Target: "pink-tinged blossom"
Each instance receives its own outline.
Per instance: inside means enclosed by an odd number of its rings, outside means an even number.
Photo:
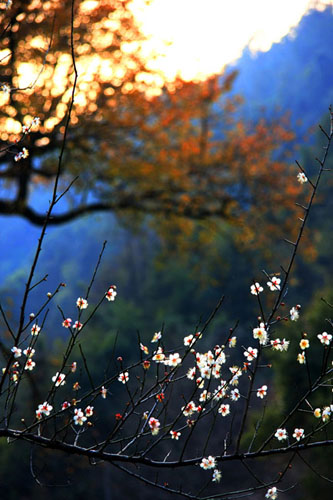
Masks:
[[[66,375],[58,372],[52,377],[52,381],[55,383],[55,387],[62,386],[66,383],[65,380]]]
[[[298,441],[300,441],[300,439],[304,438],[304,429],[300,428],[295,428],[294,430],[293,437]]]
[[[61,409],[64,410],[65,410],[71,406],[71,404],[69,402],[65,401],[62,403]]]
[[[181,433],[176,431],[171,430],[170,432],[171,438],[175,440],[179,440],[179,438],[181,435]]]
[[[192,401],[190,401],[186,406],[182,407],[182,411],[185,417],[192,415],[197,409],[195,403]]]
[[[86,299],[79,297],[76,302],[77,307],[81,310],[83,309],[87,309],[88,305],[88,303]]]
[[[245,357],[246,357],[248,361],[252,361],[253,359],[257,358],[258,350],[254,348],[250,347],[248,347],[246,351],[243,353]]]
[[[257,281],[256,283],[251,285],[250,290],[251,290],[251,294],[255,295],[259,295],[263,290],[263,288]]]
[[[22,350],[21,349],[16,347],[17,346],[13,346],[11,349],[12,354],[13,352],[14,358],[18,358],[21,357],[22,353]]]
[[[200,464],[200,467],[204,469],[204,470],[213,469],[216,467],[216,461],[215,457],[211,456],[206,457],[208,458],[202,458],[202,460]]]
[[[155,343],[159,341],[162,337],[161,331],[157,332],[155,332],[153,337],[151,341],[151,343]]]
[[[73,328],[79,331],[79,329],[80,331],[83,325],[81,322],[77,321],[76,320],[73,326]]]
[[[297,360],[299,363],[300,364],[305,364],[306,362],[305,352],[303,350],[303,352],[298,354],[297,356]]]
[[[87,421],[87,417],[84,414],[81,408],[79,409],[75,409],[74,413],[75,413],[74,417],[74,421],[75,425],[78,425],[83,426],[83,424]]]
[[[151,430],[152,435],[157,435],[160,429],[160,424],[159,420],[154,418],[155,417],[151,417],[148,422],[148,424]]]
[[[309,348],[310,344],[308,340],[306,339],[301,339],[301,340],[299,344],[300,348],[303,350]]]
[[[230,405],[228,404],[223,404],[219,407],[218,411],[223,417],[228,416],[226,415],[230,414]]]
[[[70,328],[72,321],[72,319],[71,318],[67,318],[62,322],[62,326],[66,328]]]
[[[114,285],[110,287],[106,293],[106,295],[105,296],[108,301],[114,301],[117,294],[116,287],[115,285]]]
[[[77,362],[73,361],[75,362],[72,362],[71,367],[71,372],[74,373],[76,372],[77,368]]]
[[[23,351],[23,353],[24,355],[29,358],[33,357],[34,353],[35,353],[35,349],[34,349],[30,347],[29,347],[27,348]]]
[[[281,279],[274,276],[273,276],[270,281],[267,282],[267,285],[270,289],[272,291],[280,290],[280,287]]]
[[[87,406],[85,410],[85,416],[87,417],[91,417],[93,415],[94,411],[94,407],[92,406]]]
[[[278,428],[275,434],[275,437],[280,441],[286,440],[288,437],[288,435],[286,429]]]
[[[39,333],[41,329],[42,328],[37,325],[38,324],[33,324],[31,328],[31,335],[33,336],[37,336]]]
[[[37,419],[38,419],[42,418],[43,414],[45,416],[49,416],[53,408],[52,405],[48,404],[48,402],[44,402],[44,403],[39,405],[37,410],[36,411],[36,415]]]
[[[258,339],[260,344],[263,345],[264,345],[267,343],[268,339],[268,334],[265,328],[265,324],[264,323],[260,323],[259,327],[253,329],[253,335],[254,339]]]
[[[308,179],[304,173],[303,172],[299,172],[297,175],[297,181],[301,184],[307,183]]]
[[[267,394],[267,385],[264,385],[258,389],[257,392],[257,397],[261,398],[262,400]]]
[[[30,358],[28,358],[25,365],[24,369],[27,370],[32,371],[36,365],[36,363]]]
[[[107,393],[107,389],[103,386],[102,385],[100,392],[103,399],[106,399]]]
[[[124,384],[126,384],[127,381],[128,383],[129,378],[129,374],[127,371],[125,372],[120,373],[118,377],[118,381]]]
[[[268,489],[267,494],[266,492],[265,498],[273,500],[276,500],[278,496],[277,489],[276,487],[271,487],[273,488]]]
[[[330,344],[332,339],[332,335],[327,333],[328,332],[323,332],[322,334],[318,334],[317,337],[323,345],[328,345]]]

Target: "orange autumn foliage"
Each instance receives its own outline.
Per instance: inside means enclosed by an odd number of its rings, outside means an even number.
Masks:
[[[64,183],[74,176],[79,175],[73,193],[80,193],[80,199],[93,201],[79,203],[76,195],[66,213],[55,216],[50,223],[63,223],[91,210],[112,210],[121,213],[164,215],[158,226],[166,234],[177,233],[177,224],[181,233],[192,231],[196,220],[210,220],[209,234],[213,235],[212,225],[222,220],[238,225],[242,229],[238,236],[244,244],[264,244],[268,232],[286,232],[281,226],[282,214],[293,209],[292,201],[301,189],[295,181],[296,172],[289,167],[286,146],[293,138],[286,122],[246,124],[235,118],[239,97],[227,97],[237,73],[226,71],[224,75],[211,77],[203,82],[184,82],[179,79],[171,83],[164,83],[161,75],[149,73],[140,46],[142,36],[128,7],[129,0],[103,0],[97,1],[74,2],[73,50],[79,75],[68,141],[66,161],[62,176]],[[39,0],[17,1],[9,11],[1,14],[2,25],[9,23],[1,38],[1,81],[12,89],[8,95],[1,93],[0,124],[2,144],[8,145],[21,136],[22,126],[29,123],[35,115],[41,118],[40,130],[32,132],[23,140],[31,155],[16,165],[11,153],[2,154],[2,178],[19,187],[16,198],[10,202],[5,200],[0,205],[1,213],[17,213],[39,225],[44,219],[28,203],[29,186],[35,182],[48,182],[54,176],[73,85],[73,71],[70,15],[72,2],[68,0]]]

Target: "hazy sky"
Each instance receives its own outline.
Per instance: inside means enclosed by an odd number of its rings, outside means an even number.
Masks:
[[[322,8],[323,4],[333,5],[333,0],[316,1],[312,0],[151,0],[151,6],[142,8],[143,0],[133,0],[133,10],[136,16],[142,23],[142,28],[145,34],[151,36],[151,41],[146,45],[147,53],[153,47],[157,52],[165,54],[150,64],[163,70],[166,76],[171,78],[178,72],[184,78],[190,79],[203,77],[215,72],[219,72],[225,64],[232,62],[239,57],[244,47],[248,44],[253,51],[260,50],[269,50],[273,42],[277,42],[299,23],[304,14],[312,7]],[[171,42],[168,47],[164,42]]]

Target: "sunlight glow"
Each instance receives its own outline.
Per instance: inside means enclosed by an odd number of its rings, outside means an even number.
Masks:
[[[298,24],[305,13],[311,8],[321,9],[326,5],[333,5],[331,0],[206,0],[150,0],[149,6],[145,0],[133,0],[132,9],[145,35],[150,37],[145,46],[146,54],[154,53],[158,56],[149,62],[150,69],[159,69],[170,81],[177,75],[187,80],[206,78],[210,74],[219,73],[223,67],[239,58],[244,48],[248,45],[251,51],[268,51],[274,42],[278,42]]]

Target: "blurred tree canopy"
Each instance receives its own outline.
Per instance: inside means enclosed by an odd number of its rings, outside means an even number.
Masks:
[[[73,50],[79,76],[67,145],[66,157],[61,174],[61,187],[67,186],[74,176],[79,176],[68,198],[69,202],[63,212],[53,215],[52,224],[63,223],[93,210],[110,210],[123,213],[168,215],[157,226],[168,235],[170,224],[177,226],[174,216],[182,218],[182,231],[192,231],[191,220],[203,219],[226,220],[242,226],[242,242],[257,243],[273,232],[279,231],[287,210],[293,209],[289,200],[297,195],[299,188],[294,182],[295,172],[291,173],[287,162],[288,146],[294,137],[283,120],[248,124],[236,120],[234,113],[240,98],[227,98],[237,73],[227,71],[221,76],[213,76],[202,82],[164,81],[162,75],[150,71],[141,44],[143,37],[129,8],[129,0],[84,1],[74,3]],[[74,77],[71,47],[71,1],[47,0],[15,1],[10,10],[1,13],[2,45],[0,56],[1,83],[11,89],[0,94],[1,152],[1,181],[11,192],[0,200],[0,213],[21,215],[38,226],[44,222],[44,210],[39,211],[29,198],[32,185],[51,182],[57,170],[57,157],[63,137]],[[32,127],[28,135],[22,132],[23,125],[28,126],[36,115],[42,120],[39,129]],[[29,151],[29,156],[15,163],[14,156],[24,145]],[[258,225],[269,220],[264,231],[256,232]]]

